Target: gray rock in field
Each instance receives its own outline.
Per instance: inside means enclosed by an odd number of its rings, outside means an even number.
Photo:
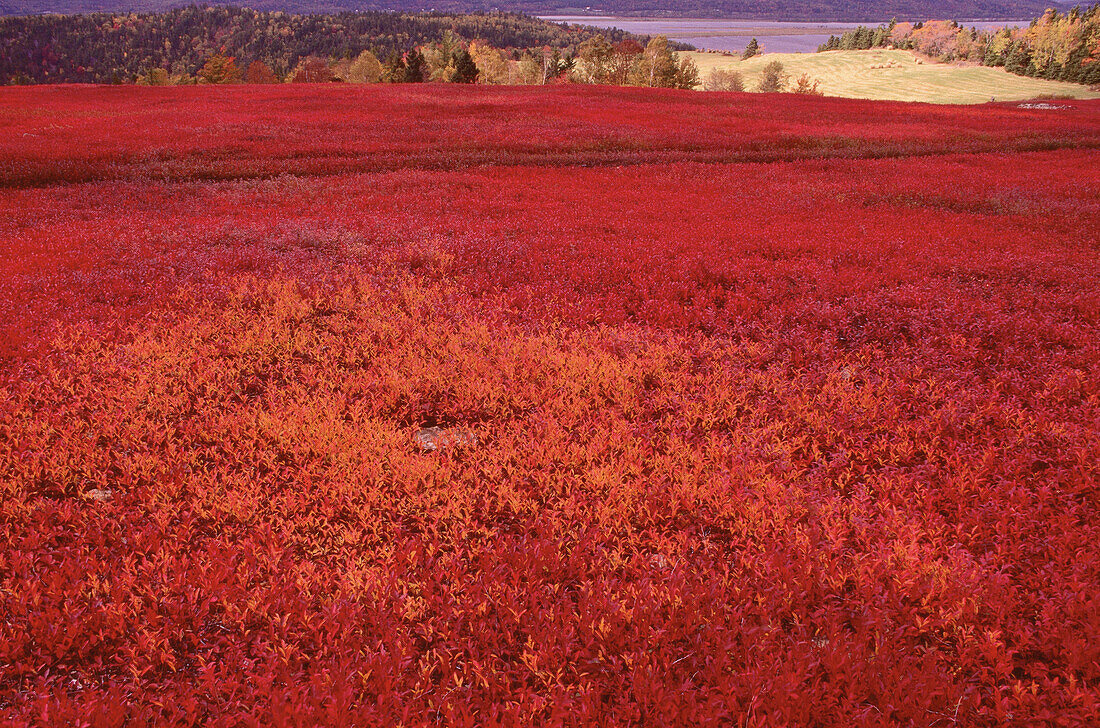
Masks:
[[[83,495],[85,499],[96,502],[103,502],[110,501],[113,496],[113,491],[110,489],[93,489],[85,492]]]
[[[476,436],[472,431],[456,428],[446,429],[438,427],[421,428],[416,434],[415,438],[417,444],[422,451],[429,452],[459,446],[475,446],[479,443]]]

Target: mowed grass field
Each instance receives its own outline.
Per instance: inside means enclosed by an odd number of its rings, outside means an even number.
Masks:
[[[922,63],[910,51],[889,50],[835,51],[818,53],[765,54],[747,60],[712,52],[691,52],[686,54],[696,62],[702,79],[714,68],[737,70],[743,74],[747,91],[757,87],[764,66],[774,60],[782,62],[791,84],[804,73],[819,81],[825,95],[852,98],[940,103],[982,103],[994,98],[999,101],[1025,100],[1047,95],[1068,96],[1074,98],[1100,98],[1100,94],[1082,85],[1017,76],[999,68],[938,64],[926,61]]]

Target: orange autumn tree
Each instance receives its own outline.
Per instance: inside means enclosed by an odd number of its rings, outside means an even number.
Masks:
[[[198,73],[199,83],[208,84],[226,84],[239,82],[241,78],[241,73],[235,62],[234,57],[225,55],[224,49],[208,59]]]
[[[279,83],[279,79],[271,68],[264,62],[257,60],[250,63],[245,72],[244,79],[246,83],[253,84],[270,84]]]
[[[333,74],[328,64],[323,59],[312,56],[301,60],[293,75],[293,83],[324,83],[334,80]]]

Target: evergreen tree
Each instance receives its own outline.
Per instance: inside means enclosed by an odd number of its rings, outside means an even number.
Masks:
[[[742,59],[747,59],[759,54],[760,52],[760,48],[757,39],[752,37],[742,56]]]
[[[419,83],[424,81],[426,66],[425,60],[422,54],[419,50],[414,49],[405,56],[404,63],[404,73],[403,82],[410,83]]]
[[[1030,65],[1031,58],[1025,43],[1021,41],[1013,44],[1011,49],[1007,56],[1005,63],[1005,67],[1009,72],[1020,75],[1027,75]]]
[[[384,67],[383,80],[387,82],[396,83],[404,82],[406,74],[406,65],[402,55],[396,52],[392,52],[388,57]]]
[[[460,48],[453,53],[453,62],[454,70],[451,76],[450,80],[455,83],[464,83],[471,84],[477,82],[479,71],[470,53],[464,48]]]

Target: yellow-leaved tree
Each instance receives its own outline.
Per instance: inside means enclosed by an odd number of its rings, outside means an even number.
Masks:
[[[225,54],[222,50],[209,58],[197,74],[199,83],[206,84],[223,84],[236,83],[240,81],[241,75],[233,57]]]

